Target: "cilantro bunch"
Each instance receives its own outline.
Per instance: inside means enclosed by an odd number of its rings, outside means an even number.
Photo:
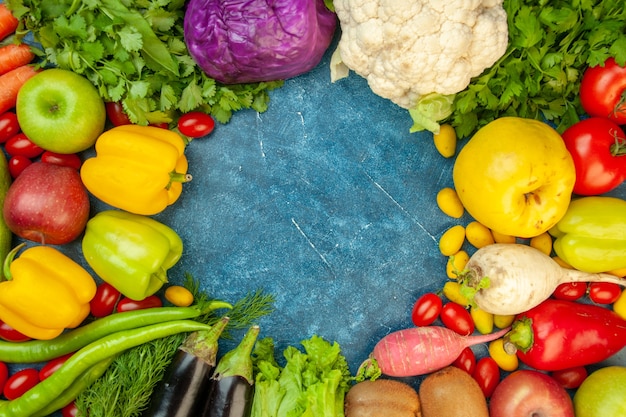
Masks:
[[[228,122],[235,111],[246,108],[262,112],[267,109],[269,98],[268,91],[282,85],[282,81],[229,85],[222,85],[206,75],[195,63],[189,54],[185,43],[183,26],[185,0],[58,0],[53,2],[44,0],[5,0],[6,5],[21,22],[18,32],[21,39],[31,32],[34,39],[41,47],[41,66],[49,65],[73,71],[86,77],[94,84],[105,101],[120,102],[132,122],[139,124],[170,122],[179,114],[194,110],[204,111],[223,123]]]
[[[504,0],[504,6],[508,16],[509,34],[509,47],[499,61],[479,76],[473,79],[468,88],[456,95],[453,112],[448,120],[455,128],[459,137],[468,137],[480,127],[499,117],[515,116],[545,120],[553,123],[560,132],[578,121],[583,112],[578,96],[581,77],[587,67],[600,65],[612,55],[620,65],[626,64],[626,8],[623,0]]]

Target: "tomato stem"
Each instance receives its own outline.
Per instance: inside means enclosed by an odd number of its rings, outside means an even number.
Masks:
[[[610,147],[610,152],[613,157],[626,155],[626,139],[619,134],[623,134],[623,132],[613,131],[609,133],[614,137],[614,143],[612,143]]]

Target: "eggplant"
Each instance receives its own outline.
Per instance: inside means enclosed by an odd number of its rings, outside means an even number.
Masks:
[[[251,354],[260,330],[259,326],[254,325],[248,330],[238,346],[224,355],[219,361],[212,376],[206,406],[201,416],[206,417],[249,417],[251,414],[254,391],[253,364]]]
[[[212,383],[211,379],[217,363],[218,341],[229,320],[225,317],[215,324],[210,330],[194,332],[187,337],[178,350],[166,371],[164,377],[154,389],[148,409],[142,413],[142,417],[194,417],[199,415],[206,406],[207,394]]]

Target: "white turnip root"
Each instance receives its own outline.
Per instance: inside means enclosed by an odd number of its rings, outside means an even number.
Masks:
[[[469,300],[486,312],[503,315],[516,315],[531,309],[550,297],[559,284],[571,282],[609,282],[626,286],[626,281],[613,275],[600,273],[589,273],[562,267],[548,255],[530,246],[522,244],[491,244],[478,249],[470,258],[459,278],[462,285],[462,290]]]
[[[371,367],[375,368],[386,375],[394,377],[402,377],[424,375],[441,369],[453,363],[466,347],[495,340],[503,336],[509,328],[490,334],[473,336],[462,336],[446,327],[436,326],[424,326],[404,329],[388,334],[377,343],[368,359],[361,364],[358,374],[372,372]]]

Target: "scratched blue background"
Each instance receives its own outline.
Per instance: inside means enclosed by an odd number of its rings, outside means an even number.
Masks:
[[[232,301],[259,287],[276,295],[276,312],[260,321],[263,336],[272,336],[280,349],[316,334],[341,345],[354,370],[380,337],[392,330],[409,325],[409,312],[418,294],[439,288],[445,277],[445,259],[438,254],[437,241],[442,232],[455,222],[440,213],[434,199],[439,188],[451,184],[451,164],[435,151],[430,134],[409,134],[411,120],[407,111],[371,93],[364,79],[354,74],[331,85],[328,65],[329,55],[311,73],[286,81],[284,87],[271,93],[270,107],[266,113],[247,111],[237,112],[229,124],[219,126],[210,137],[190,143],[187,154],[193,181],[186,185],[181,199],[160,217],[178,230],[186,244],[183,260],[170,271],[172,281],[188,273],[201,280],[208,292]]]

